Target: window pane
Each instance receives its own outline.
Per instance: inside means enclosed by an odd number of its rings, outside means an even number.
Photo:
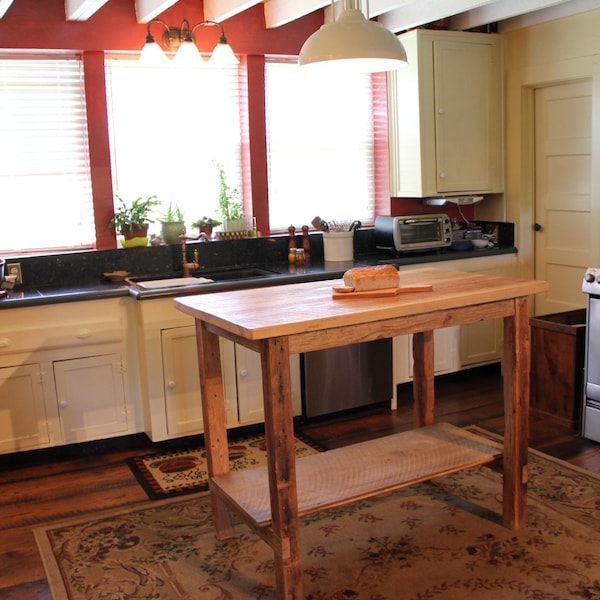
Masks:
[[[11,251],[91,246],[95,241],[84,90],[81,63],[76,59],[31,59],[0,58],[0,200],[3,216],[0,220],[0,251]]]
[[[374,142],[371,79],[370,75],[341,73],[337,74],[305,71],[292,64],[284,62],[267,62],[266,69],[269,190],[269,213],[271,230],[286,230],[289,225],[309,224],[317,214],[325,220],[361,220],[365,225],[374,221]]]
[[[156,195],[163,205],[157,211],[165,210],[170,202],[182,208],[187,226],[203,216],[214,216],[218,202],[218,179],[214,161],[222,163],[230,186],[242,192],[239,81],[238,67],[222,68],[143,67],[135,59],[109,59],[107,63],[107,83],[113,180],[114,191],[128,203],[135,198]],[[158,234],[161,226],[156,222],[150,229]]]

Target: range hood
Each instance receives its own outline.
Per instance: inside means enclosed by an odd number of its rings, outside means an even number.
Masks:
[[[422,201],[429,206],[442,206],[448,203],[456,204],[458,206],[474,204],[482,200],[484,196],[469,195],[471,196],[442,197],[440,198],[427,198]]]

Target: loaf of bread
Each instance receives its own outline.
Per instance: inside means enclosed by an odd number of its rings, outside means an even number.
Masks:
[[[391,288],[399,287],[400,275],[397,269],[392,265],[377,265],[369,267],[358,267],[352,268],[345,272],[343,276],[344,285],[349,288],[353,288],[356,291],[362,291]]]

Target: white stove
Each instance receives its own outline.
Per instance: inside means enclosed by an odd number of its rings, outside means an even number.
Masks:
[[[589,267],[586,271],[582,285],[582,292],[588,295],[587,304],[586,335],[583,402],[582,419],[582,436],[586,438],[600,442],[600,267]]]

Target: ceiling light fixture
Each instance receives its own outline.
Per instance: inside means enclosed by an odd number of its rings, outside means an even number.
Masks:
[[[298,64],[303,67],[323,68],[368,73],[394,70],[407,64],[406,52],[398,37],[378,23],[368,20],[360,9],[360,0],[343,0],[343,8],[336,21],[324,25],[307,39],[300,51]],[[331,0],[332,14],[334,14],[334,0]],[[367,15],[368,17],[368,0],[367,1]]]
[[[146,42],[140,56],[140,61],[145,64],[159,65],[168,63],[168,59],[152,35],[150,29],[154,22],[166,28],[161,40],[167,51],[176,51],[172,64],[183,66],[202,66],[207,64],[211,66],[227,66],[239,64],[239,60],[233,52],[226,39],[222,25],[214,21],[203,21],[191,27],[187,19],[183,20],[180,28],[169,27],[165,22],[159,19],[153,19],[148,22]],[[204,60],[195,44],[195,37],[194,32],[199,28],[205,26],[217,26],[220,30],[220,37],[208,61]]]

